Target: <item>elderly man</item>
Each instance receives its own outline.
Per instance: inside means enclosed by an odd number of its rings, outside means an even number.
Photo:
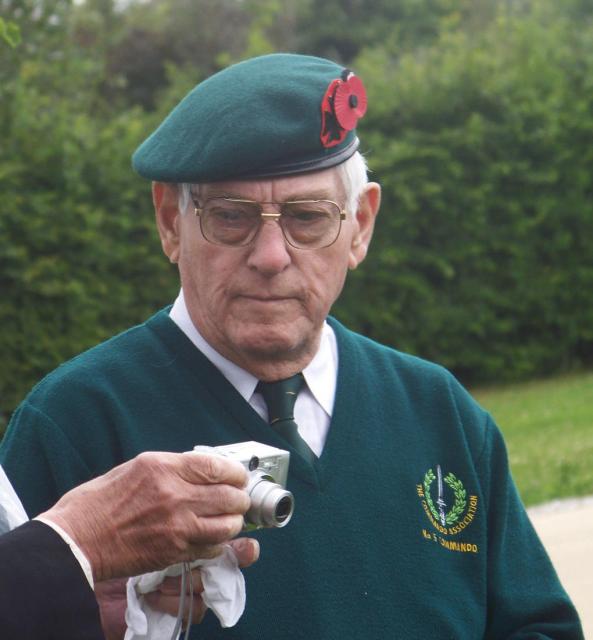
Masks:
[[[196,444],[217,445],[252,439],[291,451],[289,486],[295,496],[296,512],[289,526],[278,532],[256,534],[263,546],[262,558],[247,578],[247,610],[236,628],[222,631],[208,615],[192,637],[329,639],[440,638],[582,638],[578,618],[530,524],[510,478],[503,441],[491,419],[443,368],[384,347],[353,333],[328,315],[348,273],[366,257],[380,200],[380,186],[368,182],[354,127],[367,108],[364,86],[358,76],[326,59],[277,53],[231,66],[195,87],[134,154],[134,167],[152,182],[157,223],[165,255],[180,268],[181,291],[173,306],[61,367],[39,384],[14,414],[0,457],[31,514],[40,511],[69,487],[145,449],[189,450]],[[164,609],[175,606],[156,594],[153,605]]]

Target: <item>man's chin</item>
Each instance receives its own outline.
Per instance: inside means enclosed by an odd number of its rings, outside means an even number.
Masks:
[[[296,323],[282,330],[266,325],[260,325],[252,331],[243,331],[241,337],[234,342],[239,351],[247,357],[259,361],[280,361],[288,359],[298,359],[302,353],[306,352],[315,341],[313,336],[304,335],[297,329]]]
[[[272,360],[271,361],[283,360],[297,356],[304,350],[301,345],[293,340],[272,339],[268,339],[264,341],[250,341],[242,345],[241,351],[248,357],[260,361]]]

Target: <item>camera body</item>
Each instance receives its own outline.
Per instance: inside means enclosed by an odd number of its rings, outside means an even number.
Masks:
[[[285,489],[288,473],[290,452],[253,441],[239,443],[214,447],[202,446],[193,447],[195,452],[220,455],[240,462],[248,470],[249,479],[246,489],[252,502],[245,516],[245,523],[244,530],[248,530],[267,527],[284,527],[290,520],[294,510],[294,498],[291,492]]]

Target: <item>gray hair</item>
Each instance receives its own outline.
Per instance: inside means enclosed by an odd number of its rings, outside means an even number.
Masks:
[[[337,172],[342,184],[345,194],[345,209],[352,217],[357,213],[360,197],[368,181],[368,166],[366,160],[362,154],[357,151],[354,155],[344,162],[336,167]]]
[[[345,194],[345,209],[352,217],[357,212],[360,197],[368,181],[367,173],[368,169],[366,161],[360,152],[357,152],[346,161],[335,167],[343,187]],[[195,195],[199,190],[199,185],[188,183],[180,183],[177,185],[178,191],[178,207],[181,214],[185,214],[190,204],[192,195],[192,188]]]

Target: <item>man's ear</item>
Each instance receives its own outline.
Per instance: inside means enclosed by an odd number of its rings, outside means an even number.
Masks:
[[[153,202],[155,210],[157,226],[163,251],[169,259],[171,263],[178,263],[180,248],[179,235],[179,218],[180,214],[178,208],[178,193],[176,185],[159,182],[153,182],[152,189]]]
[[[355,219],[356,230],[352,238],[349,259],[349,268],[354,269],[365,259],[372,236],[376,217],[379,210],[381,195],[381,189],[379,184],[374,182],[369,182],[365,187],[359,199],[359,204]]]

